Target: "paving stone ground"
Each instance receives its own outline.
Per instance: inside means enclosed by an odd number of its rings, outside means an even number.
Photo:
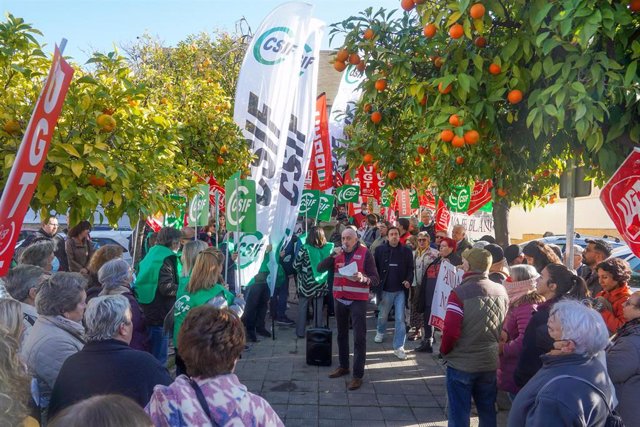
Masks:
[[[446,405],[445,370],[435,355],[410,351],[417,344],[406,342],[407,360],[401,361],[394,356],[392,346],[393,322],[387,323],[388,330],[383,343],[374,343],[375,327],[374,308],[371,304],[367,316],[367,356],[363,386],[357,391],[347,391],[350,376],[334,379],[328,379],[329,373],[336,368],[338,363],[335,320],[331,319],[330,326],[333,330],[333,352],[332,367],[308,366],[305,361],[306,341],[296,337],[294,326],[275,326],[275,339],[263,338],[244,352],[236,367],[236,374],[251,392],[261,395],[270,403],[287,426],[341,426],[447,426]],[[287,313],[293,320],[297,314],[297,303],[291,301]],[[500,411],[499,416],[499,425],[506,425],[506,412]],[[472,426],[477,426],[478,422],[476,416],[470,420]]]

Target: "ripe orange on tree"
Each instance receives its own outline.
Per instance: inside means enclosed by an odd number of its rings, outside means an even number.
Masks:
[[[422,155],[426,154],[427,150],[426,148],[422,146],[418,146],[417,148],[417,152]]]
[[[223,157],[222,156],[218,156],[217,158],[217,162],[219,165],[223,165],[225,161]]]
[[[451,142],[453,139],[455,135],[453,131],[449,129],[446,129],[442,131],[440,135],[441,140],[445,142]]]
[[[416,156],[414,159],[414,161],[415,165],[419,165],[422,161],[422,158],[420,156]]]
[[[101,129],[102,131],[109,132],[113,131],[115,128],[117,123],[115,119],[110,115],[106,114],[101,114],[97,117],[96,122]]]
[[[428,23],[430,24],[425,25],[423,32],[426,37],[430,38],[434,37],[437,31],[437,30],[436,26],[432,23]]]
[[[220,149],[220,153],[223,154],[227,154],[229,150],[227,146],[226,145],[222,145]]]
[[[363,108],[363,111],[366,113],[370,113],[372,108],[372,105],[370,103],[366,103]]]
[[[345,62],[336,60],[334,63],[334,69],[339,72],[341,72],[345,70],[346,68],[346,64]]]
[[[356,69],[360,72],[364,72],[366,68],[366,64],[364,60],[363,62],[362,60],[356,65]]]
[[[640,11],[640,0],[631,0],[631,1],[629,4],[629,8],[632,12],[636,12]]]
[[[382,115],[380,112],[376,111],[377,112],[373,112],[370,117],[371,121],[375,124],[378,124],[382,119]]]
[[[361,60],[360,59],[359,55],[356,53],[352,53],[349,57],[349,63],[353,65],[355,65],[359,64]]]
[[[380,79],[375,82],[375,89],[380,92],[384,91],[386,89],[387,85],[387,81],[384,79]]]
[[[444,63],[443,59],[441,57],[437,56],[436,56],[433,61],[436,68],[441,68]]]
[[[373,155],[369,153],[366,153],[363,157],[363,162],[367,164],[371,163],[373,160]]]
[[[415,8],[415,4],[413,0],[401,0],[401,6],[404,10],[408,12]]]
[[[465,143],[470,145],[474,145],[475,144],[479,141],[480,137],[479,133],[475,130],[470,130],[466,132],[465,131],[464,137]]]
[[[450,84],[443,88],[442,81],[438,86],[438,91],[443,94],[447,94],[451,92],[452,88],[452,84]]]
[[[523,97],[523,94],[521,90],[515,89],[516,90],[511,90],[508,94],[507,98],[510,103],[515,105],[522,101]]]
[[[464,147],[465,143],[464,137],[458,136],[457,135],[453,137],[452,142],[451,142],[453,146],[459,148]]]
[[[373,29],[369,28],[365,30],[363,34],[363,38],[366,40],[372,40],[375,36]]]
[[[481,19],[485,14],[485,8],[483,4],[481,3],[475,3],[470,9],[470,16],[474,19]]]
[[[98,177],[95,175],[90,175],[89,177],[89,181],[92,186],[97,187],[102,187],[106,186],[106,179],[102,177]]]
[[[449,122],[452,126],[457,127],[462,125],[463,123],[463,122],[459,117],[457,114],[452,114],[449,119]]]
[[[480,36],[476,38],[474,42],[475,46],[480,47],[478,48],[483,48],[486,46],[487,42],[485,37]]]
[[[426,95],[424,95],[420,101],[420,105],[423,106],[425,106],[426,105],[428,100],[428,96]]]
[[[338,51],[336,55],[336,60],[339,61],[345,62],[348,59],[349,55],[348,51],[346,49],[342,49]]]
[[[464,157],[462,156],[457,156],[455,162],[456,160],[456,164],[461,165],[464,163]]]
[[[397,172],[393,170],[390,170],[387,175],[388,179],[393,180],[398,176]]]
[[[506,189],[502,188],[498,188],[496,191],[496,194],[500,197],[505,197],[508,193]]]
[[[497,75],[501,73],[501,66],[495,63],[491,63],[489,67],[489,73],[493,75]]]
[[[458,39],[462,37],[464,33],[464,30],[462,25],[459,24],[455,24],[450,27],[449,32],[450,37],[454,39]]]

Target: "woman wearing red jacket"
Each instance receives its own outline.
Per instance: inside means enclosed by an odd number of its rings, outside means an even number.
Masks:
[[[611,335],[617,331],[625,322],[623,314],[623,303],[628,300],[631,293],[630,289],[627,283],[631,276],[631,271],[629,265],[626,261],[616,258],[610,258],[597,265],[596,270],[600,284],[603,290],[597,294],[595,308],[600,312]]]

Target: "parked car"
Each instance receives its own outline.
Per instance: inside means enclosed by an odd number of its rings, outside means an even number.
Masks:
[[[130,241],[132,234],[132,230],[101,229],[94,229],[91,231],[90,236],[95,248],[97,249],[102,246],[109,244],[115,244],[121,246],[124,250],[122,258],[130,264],[132,263],[132,257],[129,250],[130,246]]]
[[[612,249],[624,246],[626,246],[623,240],[616,237],[608,236],[604,236],[600,237],[596,236],[584,236],[576,233],[574,240],[574,244],[583,247],[583,248],[587,246],[586,240],[592,240],[599,239],[604,240],[611,245]],[[567,239],[566,235],[555,235],[553,236],[545,237],[533,240],[544,242],[546,244],[554,244],[560,247],[563,253],[565,249]],[[518,244],[522,248],[532,241],[528,241]]]
[[[634,292],[640,290],[640,260],[631,250],[626,244],[624,246],[616,248],[612,251],[612,256],[622,259],[628,262],[631,268],[632,272],[632,276],[629,285]]]

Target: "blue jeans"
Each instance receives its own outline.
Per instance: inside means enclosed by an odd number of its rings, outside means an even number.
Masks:
[[[168,335],[164,333],[163,326],[148,326],[149,336],[150,353],[165,367],[167,363],[168,353]]]
[[[497,421],[495,406],[497,391],[496,376],[496,372],[492,371],[471,373],[458,370],[449,366],[447,369],[447,376],[446,381],[447,385],[448,405],[448,427],[468,427],[470,424],[471,398],[473,397],[478,412],[479,422],[479,427],[496,427]]]
[[[393,345],[394,350],[404,347],[406,336],[405,313],[405,291],[390,292],[382,291],[382,299],[379,308],[377,323],[377,331],[380,335],[385,333],[388,316],[392,306],[395,308],[395,320],[394,318],[395,327]]]

